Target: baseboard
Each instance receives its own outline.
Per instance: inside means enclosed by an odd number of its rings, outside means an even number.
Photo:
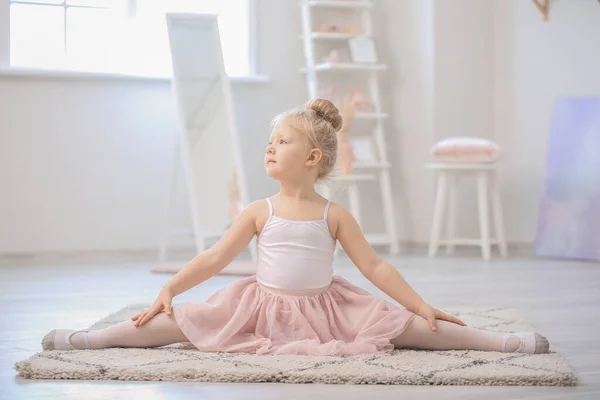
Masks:
[[[530,243],[520,243],[507,243],[508,256],[512,257],[534,257],[534,244]],[[428,253],[428,243],[416,242],[400,242],[400,253],[402,254],[426,256]],[[481,256],[481,248],[476,246],[455,246],[454,255],[459,256]],[[445,246],[441,246],[438,250],[438,254],[445,255]],[[497,254],[497,247],[492,245],[492,255]]]
[[[89,264],[112,263],[156,263],[159,259],[159,251],[155,248],[150,249],[128,249],[77,251],[60,251],[46,252],[24,253],[4,253],[0,254],[0,266],[7,265],[22,265],[67,264]],[[169,253],[168,261],[174,261],[189,260],[196,255],[195,249],[191,246],[188,247],[170,248]]]
[[[31,253],[0,253],[0,266],[13,265],[83,264],[118,263],[154,263],[158,262],[159,249],[151,248],[149,249],[135,249],[125,250],[121,249],[109,250],[41,252]],[[400,256],[426,256],[428,251],[427,243],[400,242]],[[188,261],[196,255],[195,247],[190,246],[185,247],[169,248],[168,262]],[[508,247],[509,257],[533,257],[533,245],[525,243],[510,243]],[[479,257],[481,253],[479,247],[469,246],[456,246],[453,256]],[[377,251],[384,255],[388,250],[384,247],[376,247]],[[445,250],[442,246],[439,251],[440,256],[445,255]],[[239,256],[247,259],[247,255],[243,254]],[[495,247],[492,254],[496,254]]]

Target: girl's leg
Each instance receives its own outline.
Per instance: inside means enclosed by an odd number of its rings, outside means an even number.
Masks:
[[[427,320],[419,316],[415,316],[413,320],[402,334],[391,341],[398,348],[411,348],[433,350],[473,350],[514,352],[541,353],[548,353],[549,344],[545,337],[538,334],[526,333],[504,334],[467,327],[441,320],[436,320],[437,331],[433,332],[429,327]]]
[[[157,347],[175,343],[189,341],[179,328],[173,317],[161,312],[140,327],[134,326],[134,321],[129,320],[101,330],[82,332],[61,329],[52,331],[43,338],[42,345],[44,350],[56,350],[83,349],[87,348],[94,349],[99,349],[111,347]]]

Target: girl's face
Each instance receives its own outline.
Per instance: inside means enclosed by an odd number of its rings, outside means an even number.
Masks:
[[[292,179],[296,180],[300,177],[309,173],[314,163],[311,162],[312,147],[307,136],[289,126],[289,121],[281,121],[275,128],[270,136],[264,159],[265,167],[267,174],[272,178],[279,181],[288,180]]]

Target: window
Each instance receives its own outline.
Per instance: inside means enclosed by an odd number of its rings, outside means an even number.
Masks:
[[[37,68],[64,69],[94,72],[124,73],[151,76],[170,76],[171,70],[165,12],[219,13],[219,23],[225,66],[228,74],[232,76],[251,75],[250,48],[249,0],[10,0],[10,62],[12,66]]]

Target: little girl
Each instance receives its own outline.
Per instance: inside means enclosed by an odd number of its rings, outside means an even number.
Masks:
[[[193,259],[163,287],[153,305],[129,320],[102,330],[80,331],[61,329],[51,331],[42,340],[43,350],[98,349],[112,347],[155,347],[190,341],[198,350],[208,352],[243,352],[259,354],[335,355],[361,354],[388,351],[395,347],[439,350],[464,349],[528,353],[545,353],[550,349],[547,339],[534,332],[503,334],[466,327],[464,322],[429,305],[407,284],[398,271],[372,249],[352,215],[341,206],[322,197],[315,190],[316,181],[326,178],[336,164],[337,132],[342,127],[342,119],[336,107],[327,100],[317,99],[275,118],[264,160],[267,175],[280,182],[280,191],[273,197],[253,202],[243,210],[219,242]],[[256,275],[242,279],[219,291],[203,303],[190,302],[172,307],[174,297],[205,281],[226,267],[250,242],[257,235],[258,265]],[[384,300],[333,274],[334,249],[338,240],[349,257],[365,277],[403,307]]]

